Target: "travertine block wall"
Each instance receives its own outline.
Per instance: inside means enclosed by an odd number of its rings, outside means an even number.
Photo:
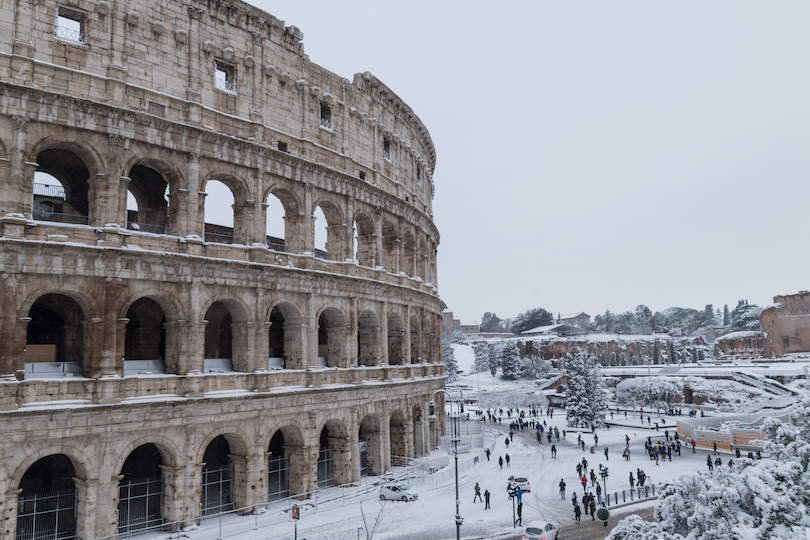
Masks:
[[[311,62],[302,47],[303,32],[243,2],[117,2],[110,0],[0,1],[0,148],[0,394],[0,500],[4,538],[15,538],[21,477],[42,457],[67,455],[75,469],[77,538],[88,539],[115,534],[119,475],[127,456],[146,443],[160,449],[164,522],[191,521],[199,516],[203,455],[210,441],[223,434],[231,447],[236,505],[261,505],[267,498],[267,445],[281,431],[289,452],[291,493],[316,490],[319,437],[327,427],[338,482],[359,480],[361,424],[374,474],[390,469],[391,456],[421,456],[436,446],[442,423],[427,423],[429,398],[444,384],[436,258],[439,235],[431,217],[436,153],[427,130],[411,108],[369,72],[345,79]],[[57,351],[62,361],[78,360],[82,373],[52,380],[26,373],[26,344],[39,321],[35,306],[54,300],[70,305],[72,321],[59,328],[72,347]],[[145,298],[163,315],[137,331],[145,356],[161,355],[166,373],[124,377],[128,325],[141,313],[131,306]],[[209,180],[223,181],[234,194],[233,244],[205,241],[204,201]],[[34,172],[52,173],[77,202],[69,223],[37,216]],[[266,203],[271,196],[279,198],[285,211],[284,249],[268,249],[265,231]],[[284,369],[268,372],[269,328],[274,307],[284,312]],[[220,308],[218,318],[232,341],[206,345],[207,312],[215,304],[227,307],[228,324]],[[204,373],[205,351],[230,346],[234,373]],[[328,221],[327,255],[315,258],[313,216],[319,206]],[[158,233],[130,227],[126,205],[128,191],[137,194],[142,225],[160,226]],[[81,25],[79,33],[66,37],[56,20],[61,15]],[[168,185],[168,203],[144,204]],[[214,83],[217,69],[227,76],[228,89]],[[327,323],[326,343],[319,343],[319,320]],[[320,350],[327,350],[327,369],[317,367]],[[136,175],[146,167],[152,186]]]

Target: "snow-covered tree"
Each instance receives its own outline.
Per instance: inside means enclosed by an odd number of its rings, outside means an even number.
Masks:
[[[488,359],[489,369],[492,376],[495,376],[500,363],[499,353],[500,347],[498,344],[493,344],[489,346],[489,355]]]
[[[473,373],[479,373],[489,371],[489,349],[487,345],[483,343],[478,343],[473,346],[474,359]]]
[[[754,304],[750,304],[746,301],[741,301],[731,314],[731,319],[730,332],[754,330],[752,331],[761,331],[760,318],[762,308]]]
[[[521,377],[522,371],[522,364],[519,350],[516,344],[511,342],[506,342],[500,351],[500,365],[503,378],[509,380],[515,380]]]
[[[551,361],[543,360],[538,356],[534,355],[528,355],[522,359],[522,377],[533,380],[543,378],[548,374],[552,367]]]
[[[513,319],[509,330],[515,335],[519,335],[524,331],[532,329],[540,326],[544,326],[554,324],[554,319],[552,314],[543,308],[536,308],[520,314]]]
[[[766,420],[762,429],[770,436],[766,451],[770,456],[760,460],[739,459],[732,468],[720,467],[711,476],[701,473],[685,475],[665,488],[655,506],[654,516],[658,523],[643,522],[636,515],[621,521],[610,533],[607,540],[723,540],[732,538],[776,540],[807,540],[810,521],[810,397],[806,395],[800,404],[791,411],[792,425],[785,425],[773,418]]]
[[[724,326],[728,326],[731,322],[729,310],[727,304],[724,305],[723,318],[723,324]]]
[[[568,425],[572,427],[589,427],[593,425],[600,427],[604,425],[604,416],[607,409],[607,405],[604,393],[604,383],[595,357],[576,348],[567,356],[565,374],[567,378],[566,389],[566,409]]]
[[[615,394],[617,402],[625,406],[633,406],[640,405],[648,408],[667,409],[679,392],[678,386],[666,377],[638,377],[621,381],[616,387]]]
[[[448,340],[443,340],[442,345],[442,353],[445,366],[445,372],[448,377],[448,381],[452,382],[457,379],[458,366],[455,357],[453,348],[451,342]]]

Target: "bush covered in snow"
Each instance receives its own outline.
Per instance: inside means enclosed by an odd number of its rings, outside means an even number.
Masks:
[[[588,427],[592,425],[603,428],[607,405],[605,394],[605,385],[595,357],[577,348],[567,357],[565,374],[567,378],[566,387],[566,404],[567,424],[572,427]]]
[[[806,540],[810,534],[810,395],[806,395],[791,413],[793,425],[786,425],[774,418],[767,420],[763,427],[770,439],[766,450],[771,456],[761,460],[740,459],[733,467],[720,467],[711,475],[699,473],[687,475],[664,489],[656,504],[654,515],[658,523],[644,523],[636,515],[621,521],[608,537],[608,540],[714,540],[741,539]]]
[[[649,408],[662,409],[666,410],[673,401],[681,392],[681,388],[668,377],[639,377],[624,380],[616,386],[615,395],[617,402],[621,405],[634,407],[638,405]]]

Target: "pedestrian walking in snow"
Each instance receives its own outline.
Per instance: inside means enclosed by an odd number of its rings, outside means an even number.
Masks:
[[[572,496],[572,502],[573,506],[578,506],[578,501],[576,493],[573,493]]]
[[[474,489],[475,493],[473,502],[475,503],[477,498],[479,502],[482,502],[480,488],[478,483],[476,483]]]
[[[581,481],[583,488],[584,491],[587,495],[587,479],[586,475],[583,474],[582,478],[581,476]]]
[[[580,463],[578,463],[576,468],[577,470],[577,475],[578,477],[582,475],[582,464]]]
[[[508,469],[510,466],[510,457],[508,453],[505,454],[505,459],[507,467]]]
[[[508,437],[506,437],[505,440],[505,446],[508,448],[510,441]]]
[[[717,444],[715,441],[713,444],[713,449],[715,456],[717,453]]]
[[[601,496],[602,490],[601,486],[599,482],[597,482],[596,485],[597,498],[601,501]]]
[[[598,446],[598,435],[594,434],[594,446]]]
[[[566,484],[563,479],[561,479],[559,485],[560,490],[561,500],[565,500],[565,492]]]
[[[503,467],[503,457],[499,456],[499,465],[502,470]]]
[[[592,495],[591,496],[589,502],[589,507],[592,518],[592,520],[595,520],[595,516],[596,504],[594,499]]]
[[[557,450],[556,449],[556,445],[552,444],[551,451],[551,456],[556,459]]]
[[[489,448],[487,448],[485,452],[487,459],[488,462],[490,459],[490,453],[491,453]]]
[[[630,489],[632,490],[634,487],[635,479],[634,479],[632,471],[629,474]]]
[[[581,522],[581,516],[582,512],[579,505],[575,502],[574,507],[574,511],[575,519],[577,522]]]
[[[588,496],[587,491],[583,496],[581,500],[582,500],[584,511],[586,515],[589,513],[589,504],[590,500]]]
[[[604,449],[604,453],[606,460],[609,460],[608,453],[609,455],[608,447],[605,447]]]
[[[584,457],[581,462],[584,471],[587,472],[588,463],[586,459]]]
[[[490,509],[490,494],[488,490],[485,490],[484,494],[485,508],[486,509]]]

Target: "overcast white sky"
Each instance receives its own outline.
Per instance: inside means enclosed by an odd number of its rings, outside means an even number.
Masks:
[[[626,311],[643,302],[656,311],[672,306],[702,308],[707,303],[736,305],[738,298],[765,305],[776,295],[810,289],[810,251],[807,246],[810,156],[810,2],[680,1],[534,1],[530,2],[430,1],[288,1],[250,0],[254,5],[303,30],[305,49],[312,61],[350,80],[356,72],[371,71],[414,109],[430,132],[437,149],[435,219],[441,235],[438,264],[440,296],[464,322],[478,321],[486,310],[507,318],[536,306],[560,313]]]

